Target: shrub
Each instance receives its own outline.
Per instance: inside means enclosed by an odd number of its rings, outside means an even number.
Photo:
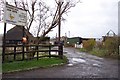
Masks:
[[[102,57],[106,57],[107,56],[106,51],[105,49],[94,48],[90,53],[97,56]]]
[[[74,44],[68,43],[70,44],[67,43],[63,46],[68,47],[74,47]]]
[[[107,38],[104,43],[104,46],[107,51],[108,51],[108,55],[111,55],[118,54],[118,41],[116,37],[111,37],[113,38]]]
[[[80,50],[79,48],[80,52],[87,52],[85,48],[80,48]]]
[[[92,39],[92,40],[83,41],[83,47],[88,51],[90,51],[94,48],[95,44],[95,40]]]
[[[102,42],[96,42],[96,48],[101,49],[103,49],[103,45]]]

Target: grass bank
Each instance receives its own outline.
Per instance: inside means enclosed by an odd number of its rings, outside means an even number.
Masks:
[[[65,56],[63,59],[57,58],[53,57],[55,58],[42,58],[38,60],[34,59],[29,61],[17,61],[9,63],[3,63],[2,68],[3,73],[13,72],[18,71],[28,70],[38,68],[47,68],[55,66],[62,65],[66,63],[67,63],[67,59]]]
[[[102,49],[94,48],[90,51],[85,50],[87,49],[82,48],[78,50],[80,50],[80,52],[86,52],[96,56],[101,57],[108,58],[119,59],[120,55],[116,54],[118,53],[114,54],[109,54],[107,50],[106,49]]]
[[[90,54],[95,55],[100,57],[104,57],[108,56],[107,51],[104,49],[100,49],[94,48],[93,50],[89,52]]]

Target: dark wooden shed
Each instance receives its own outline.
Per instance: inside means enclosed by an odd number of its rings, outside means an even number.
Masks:
[[[23,34],[23,27],[21,26],[16,26],[14,27],[8,31],[7,30],[6,37],[6,43],[9,44],[22,44]],[[32,34],[25,29],[24,28],[24,32],[25,36],[24,37],[28,38],[31,43],[34,43],[34,38]]]

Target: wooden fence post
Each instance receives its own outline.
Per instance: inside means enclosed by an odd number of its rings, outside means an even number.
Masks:
[[[25,42],[23,40],[22,51],[22,60],[24,60],[24,56],[25,52],[24,54],[25,50],[24,52],[25,44]],[[25,31],[24,26],[22,26],[23,30],[23,32],[22,37],[23,35],[22,41],[25,36]]]
[[[51,45],[49,45],[49,58],[51,58]]]
[[[38,45],[36,46],[37,52],[37,61],[39,58],[39,54],[38,49]]]
[[[25,55],[24,46],[25,46],[23,42],[22,49],[22,59],[23,61],[25,56],[23,55]]]
[[[16,46],[14,46],[14,60],[16,60]]]
[[[59,48],[59,52],[58,50],[59,54],[59,56],[62,60],[63,58],[63,44],[61,43],[60,42],[58,46]]]

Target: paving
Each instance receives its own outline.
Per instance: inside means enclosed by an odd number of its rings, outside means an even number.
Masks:
[[[80,52],[77,50],[73,48],[64,48],[64,50],[65,54],[63,55],[67,56],[68,60],[69,60],[68,64],[61,66],[54,67],[45,69],[41,68],[27,71],[17,72],[7,74],[3,74],[2,77],[5,78],[118,78],[118,60],[105,58],[102,58],[95,56],[89,54],[84,52]]]

